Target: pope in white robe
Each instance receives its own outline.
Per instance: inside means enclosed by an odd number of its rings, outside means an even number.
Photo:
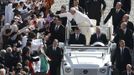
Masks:
[[[74,8],[72,8],[71,7],[70,12],[64,13],[59,14],[60,17],[67,17],[70,22],[73,18],[81,31],[81,33],[83,33],[86,37],[86,41],[88,45],[90,37],[91,36],[90,32],[90,28],[93,24],[91,20],[91,19],[88,18],[88,16],[82,13]]]

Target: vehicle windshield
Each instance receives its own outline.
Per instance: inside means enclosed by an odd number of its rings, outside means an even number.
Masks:
[[[72,63],[73,64],[92,64],[93,65],[94,64],[103,65],[104,59],[105,61],[105,57],[108,53],[108,47],[84,47],[86,46],[82,47],[76,47],[72,46],[74,47],[71,46],[69,47],[67,47],[66,55],[70,58],[69,59]]]
[[[109,49],[108,47],[89,47],[83,46],[79,47],[81,46],[77,47],[73,46],[70,46],[66,47],[66,53],[77,54],[80,56],[81,56],[81,54],[85,55],[83,54],[94,55],[99,55],[103,53],[108,53]]]

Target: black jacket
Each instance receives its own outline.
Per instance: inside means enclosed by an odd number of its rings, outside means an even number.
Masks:
[[[123,15],[124,17],[125,11],[122,9],[120,9],[120,10],[117,14],[116,9],[117,8],[112,8],[108,14],[104,21],[104,24],[108,22],[107,21],[111,18],[112,15],[112,23],[114,27],[114,32],[116,29],[117,28],[118,28],[122,19]]]
[[[56,61],[60,62],[63,56],[63,50],[61,48],[57,47],[56,50],[55,49],[54,51],[52,46],[49,46],[47,49],[46,54],[51,60],[52,61]]]
[[[62,25],[61,24],[58,30],[55,30],[55,26],[57,25],[53,24],[50,26],[51,37],[53,41],[53,39],[58,39],[60,43],[61,42],[64,42],[65,40],[65,27]]]
[[[97,34],[95,32],[92,36],[91,34],[90,44],[92,44],[96,42],[101,42],[106,45],[108,42],[107,38],[105,34],[101,33],[99,38],[97,38]]]
[[[116,36],[114,38],[114,42],[118,44],[120,40],[124,40],[126,44],[126,46],[130,48],[131,49],[133,49],[133,38],[132,34],[133,34],[131,30],[129,29],[126,30],[125,35],[124,32],[122,29],[119,29],[117,32]]]
[[[75,33],[73,34],[71,34],[69,40],[69,42],[67,43],[72,44],[84,44],[85,45],[86,44],[86,40],[85,35],[80,33],[79,36],[79,38],[77,40],[75,37]]]
[[[126,69],[126,65],[129,64],[131,64],[131,56],[129,50],[129,48],[125,47],[123,51],[123,54],[121,56],[121,51],[119,47],[117,47],[113,55],[112,59],[112,63],[113,65],[116,61],[116,68],[120,71],[124,71]]]
[[[92,0],[87,0],[86,3],[86,10],[88,13],[89,18],[94,19],[100,18],[101,16],[101,10],[105,10],[106,6],[105,0],[96,0],[98,1]],[[103,4],[103,8],[102,6]]]
[[[122,8],[125,12],[129,14],[131,10],[131,0],[121,0],[122,6]],[[115,7],[116,3],[120,1],[120,0],[114,0],[114,2],[113,6]]]
[[[85,6],[86,3],[85,2],[87,1],[83,0],[79,0],[78,10],[83,13],[84,13],[85,8],[86,10],[86,4]],[[73,4],[74,2],[73,1],[75,0],[70,0],[69,3],[69,10],[72,6],[73,8]]]
[[[65,27],[67,23],[67,17],[61,17],[62,23]],[[56,14],[61,14],[61,11],[57,11]]]

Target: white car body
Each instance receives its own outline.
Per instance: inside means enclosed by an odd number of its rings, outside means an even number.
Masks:
[[[88,47],[80,46],[82,47],[67,46],[69,47],[65,47],[65,50],[64,61],[61,66],[62,67],[62,71],[60,71],[64,74],[62,75],[111,75],[111,67],[110,69],[111,64],[110,57],[111,57],[109,48],[107,47]]]

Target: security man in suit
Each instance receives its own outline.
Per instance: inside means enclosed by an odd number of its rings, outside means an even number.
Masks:
[[[59,48],[59,41],[56,39],[54,39],[53,44],[49,47],[47,49],[46,54],[50,59],[49,63],[50,65],[50,75],[60,75],[60,69],[61,61],[63,57],[63,52],[61,48]]]
[[[116,65],[115,66],[119,72],[120,75],[121,75],[122,71],[126,70],[126,66],[127,64],[131,64],[131,56],[129,50],[130,49],[125,46],[125,41],[124,40],[120,40],[119,43],[119,45],[116,49],[111,60],[112,61],[112,65]]]
[[[108,23],[107,22],[111,17],[112,15],[112,22],[114,31],[112,32],[116,33],[117,28],[118,28],[123,16],[124,16],[125,12],[121,7],[122,7],[122,6],[121,2],[117,2],[115,7],[111,9],[111,10],[107,16],[104,21],[104,24]]]

